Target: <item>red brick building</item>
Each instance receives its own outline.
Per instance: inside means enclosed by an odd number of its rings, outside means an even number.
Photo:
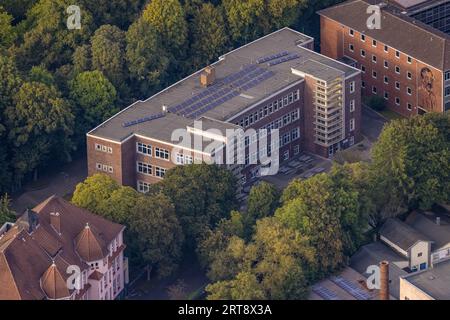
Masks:
[[[279,150],[279,162],[287,161],[304,150],[327,158],[337,151],[352,145],[360,140],[361,102],[361,72],[355,68],[312,51],[314,39],[288,28],[284,28],[221,56],[214,64],[193,74],[144,101],[138,101],[87,133],[88,165],[89,175],[100,172],[110,175],[121,184],[135,187],[142,192],[147,191],[150,184],[160,181],[164,176],[166,170],[174,166],[202,161],[217,161],[220,150],[230,148],[232,138],[227,136],[227,130],[243,129],[247,137],[233,146],[243,143],[245,151],[241,165],[229,167],[245,182],[260,174],[261,164],[254,161],[263,153],[272,154],[273,150]],[[267,146],[257,142],[263,133],[259,129],[267,129],[269,140]],[[225,146],[211,149],[208,141],[196,141],[200,138],[208,138]],[[273,129],[279,129],[279,141],[270,142]],[[180,134],[183,130],[189,134],[183,138],[183,147],[179,146]],[[196,128],[196,122],[201,122],[202,128]],[[257,144],[256,150],[251,148]]]
[[[425,1],[417,0],[374,1],[364,0],[351,0],[321,11],[321,53],[335,59],[343,59],[362,70],[362,91],[364,96],[377,95],[385,99],[388,107],[392,110],[405,116],[430,112],[442,112],[450,110],[450,1],[434,0]],[[369,29],[368,22],[370,15],[367,11],[370,5],[377,5],[380,10],[380,29]]]

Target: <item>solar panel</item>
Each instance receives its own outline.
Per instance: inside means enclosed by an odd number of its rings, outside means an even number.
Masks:
[[[312,291],[319,295],[321,297],[326,300],[339,300],[338,296],[332,291],[329,289],[325,287],[319,286],[321,285],[317,285],[312,288]]]
[[[339,276],[331,278],[332,281],[340,287],[359,300],[368,300],[372,297],[369,294],[364,291],[359,287],[353,283]]]
[[[157,119],[165,116],[165,113],[159,113],[157,114],[156,114],[148,116],[131,121],[123,123],[122,125],[123,127],[127,127],[131,126],[145,122]]]
[[[296,59],[300,57],[298,54],[292,54],[285,57],[271,61],[266,65],[271,66],[272,66],[286,62],[291,60]]]
[[[256,60],[256,63],[259,64],[270,61],[271,60],[279,58],[285,56],[289,54],[290,53],[286,51],[282,51],[282,52],[268,56],[262,57]]]

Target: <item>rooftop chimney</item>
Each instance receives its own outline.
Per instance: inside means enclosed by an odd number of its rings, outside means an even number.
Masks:
[[[60,213],[56,212],[51,212],[50,215],[50,222],[52,226],[58,234],[61,234],[61,224]]]
[[[441,218],[440,217],[436,217],[436,224],[439,225],[441,224]]]
[[[201,74],[200,77],[200,83],[202,87],[207,87],[213,84],[215,80],[215,68],[211,66],[207,66]]]
[[[389,262],[387,261],[384,261],[380,262],[380,284],[379,299],[382,300],[388,300],[390,299],[389,286]]]

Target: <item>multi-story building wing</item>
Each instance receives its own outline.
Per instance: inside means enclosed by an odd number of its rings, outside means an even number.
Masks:
[[[374,95],[384,98],[388,107],[397,113],[407,116],[429,112],[442,112],[450,110],[450,0],[419,0],[415,1],[401,0],[385,1],[351,0],[318,12],[321,17],[321,53],[335,59],[342,59],[362,70],[362,93],[367,97]],[[376,8],[380,9],[378,18]],[[368,7],[374,4],[378,7]]]
[[[0,228],[0,300],[111,300],[117,298],[123,290],[128,276],[128,269],[126,260],[123,255],[125,247],[123,236],[124,226],[108,221],[83,209],[77,207],[59,197],[53,196],[31,210],[27,210],[15,223],[8,223]]]
[[[246,151],[238,169],[244,182],[260,174],[260,166],[256,161],[262,153],[272,154],[275,147],[279,152],[279,162],[287,161],[304,150],[328,158],[339,150],[352,145],[360,140],[361,103],[360,98],[361,72],[357,69],[312,51],[314,39],[288,28],[284,28],[221,56],[217,62],[191,75],[144,101],[138,101],[87,133],[88,169],[90,175],[100,172],[109,175],[122,184],[132,186],[143,192],[147,191],[150,184],[160,181],[170,167],[207,159],[217,161],[218,149],[208,148],[207,142],[195,143],[199,137],[230,143],[226,130],[241,129],[245,131],[244,145]],[[267,129],[269,140],[266,145],[258,143],[257,150],[250,148],[264,133],[259,129]],[[188,132],[187,142],[175,152],[180,140],[180,133],[184,130]],[[270,132],[278,128],[279,140],[274,142]],[[197,122],[202,122],[202,128],[195,127]],[[217,134],[210,134],[214,128]]]

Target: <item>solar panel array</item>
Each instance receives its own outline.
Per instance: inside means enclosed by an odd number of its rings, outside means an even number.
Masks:
[[[298,54],[292,54],[285,56],[281,58],[271,61],[268,64],[268,66],[272,66],[286,62],[292,60],[299,58],[301,56]]]
[[[360,288],[360,287],[353,283],[339,276],[331,278],[333,282],[350,294],[354,297],[359,300],[368,300],[372,297],[371,296]]]
[[[289,54],[289,52],[287,51],[283,51],[281,52],[273,55],[262,57],[256,60],[257,65],[258,64],[261,64],[275,59],[280,58]]]
[[[274,75],[274,72],[269,70],[263,69],[253,64],[248,66],[247,66],[238,72],[230,75],[221,80],[221,81],[179,104],[168,108],[168,111],[174,113],[191,118],[195,118],[204,113],[226,102],[239,95],[241,90],[247,90],[261,83]]]
[[[319,295],[321,297],[326,300],[339,300],[338,296],[332,291],[329,289],[325,287],[319,286],[321,285],[317,285],[312,288],[312,291]]]
[[[152,115],[146,117],[140,118],[139,119],[123,123],[122,126],[124,127],[128,127],[139,124],[144,122],[151,121],[156,119],[161,118],[165,116],[165,113],[160,113]]]

